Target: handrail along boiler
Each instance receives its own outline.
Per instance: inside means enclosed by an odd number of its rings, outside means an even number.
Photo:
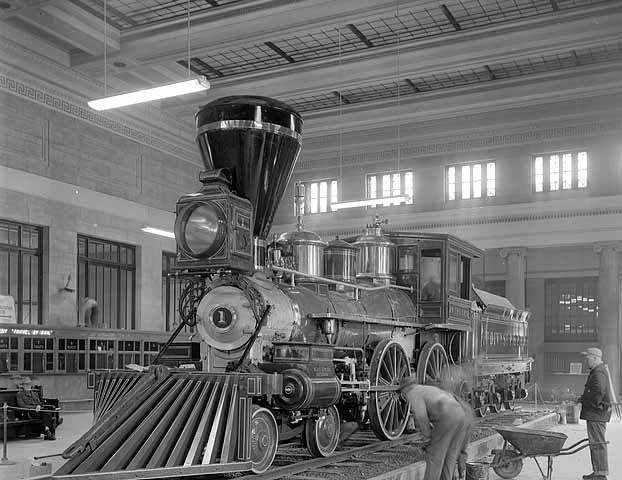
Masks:
[[[176,442],[187,440],[186,468],[194,468],[196,462],[220,464],[220,471],[233,464],[261,473],[271,465],[280,441],[298,436],[314,456],[329,456],[337,448],[342,421],[368,422],[379,439],[392,440],[403,434],[409,418],[408,405],[397,390],[400,380],[414,372],[423,384],[456,380],[455,366],[460,366],[462,382],[456,386],[479,414],[512,407],[515,399],[525,395],[532,360],[527,355],[527,313],[514,308],[506,299],[471,288],[471,262],[482,254],[477,247],[452,235],[387,231],[377,218],[360,237],[324,242],[317,234],[304,230],[300,215],[296,230],[268,240],[274,213],[290,178],[301,147],[302,117],[285,104],[261,96],[224,97],[201,107],[196,116],[198,142],[206,170],[200,173],[201,189],[177,201],[175,231],[178,248],[178,267],[191,281],[181,298],[180,308],[185,324],[194,325],[207,346],[207,374],[183,373],[185,380],[223,385],[220,396],[207,393],[200,410],[215,410],[218,404],[237,408],[236,425],[219,426],[215,415],[205,434],[189,412],[182,428],[190,432]],[[232,452],[213,454],[213,445],[232,443],[238,445]],[[151,461],[152,468],[174,465],[173,452],[159,463]],[[297,183],[295,196],[298,206],[305,196]],[[183,374],[169,371],[167,379]],[[195,394],[196,386],[185,395]]]

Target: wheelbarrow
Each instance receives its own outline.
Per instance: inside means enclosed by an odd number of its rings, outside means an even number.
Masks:
[[[504,479],[511,479],[517,476],[522,470],[524,458],[533,458],[544,480],[552,480],[553,464],[553,459],[558,456],[571,455],[589,446],[589,440],[585,438],[567,448],[562,448],[568,436],[563,433],[532,429],[512,427],[493,427],[504,438],[504,444],[502,449],[493,450],[494,457],[491,465],[496,474]],[[546,475],[537,458],[539,456],[547,457]],[[609,442],[601,442],[605,444]]]

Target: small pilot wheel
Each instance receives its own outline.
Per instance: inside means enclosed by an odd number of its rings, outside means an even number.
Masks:
[[[518,458],[519,454],[511,450],[503,450],[496,453],[493,460],[493,469],[497,475],[504,479],[511,479],[517,476],[521,471],[523,466],[523,462],[522,458]],[[494,466],[498,464],[501,465]]]
[[[278,445],[278,432],[276,420],[271,412],[267,409],[254,406],[251,421],[251,451],[252,471],[257,474],[265,472],[271,465],[275,457]]]
[[[314,457],[328,457],[334,452],[338,444],[340,433],[341,422],[339,413],[336,406],[332,406],[327,409],[326,413],[318,418],[309,418],[306,423],[304,435],[307,448]]]
[[[438,385],[451,380],[451,375],[448,358],[444,347],[439,343],[435,343],[427,342],[423,348],[420,354],[417,366],[417,371],[418,383],[423,384]]]
[[[488,412],[488,405],[484,405],[474,409],[476,416],[481,418],[485,417]]]
[[[372,428],[377,437],[382,440],[395,440],[404,432],[409,416],[409,404],[396,388],[388,391],[374,391],[370,393],[368,414]],[[376,346],[372,358],[370,370],[370,382],[372,387],[397,387],[402,379],[410,376],[410,367],[408,358],[402,346],[397,342],[391,339],[384,339]]]
[[[503,402],[502,402],[500,393],[492,393],[490,396],[490,401],[489,408],[491,413],[499,413],[501,410]]]
[[[515,399],[511,399],[503,402],[505,410],[510,410],[510,411],[514,410],[516,406],[515,401]]]

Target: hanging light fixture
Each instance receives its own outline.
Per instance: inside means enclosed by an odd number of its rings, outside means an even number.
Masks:
[[[151,88],[103,98],[95,100],[89,101],[88,105],[95,110],[99,111],[111,109],[162,99],[194,93],[206,90],[210,88],[210,82],[203,76],[198,78]]]
[[[100,111],[122,107],[162,99],[194,93],[206,90],[210,88],[210,83],[204,75],[200,77],[170,84],[149,88],[112,96],[107,96],[100,99],[89,101],[88,105],[95,110]],[[106,19],[107,11],[107,1],[104,1],[104,85],[105,91],[107,94],[107,23]],[[188,76],[190,76],[190,6],[188,0],[187,15],[187,54]]]
[[[175,238],[175,236],[174,232],[161,229],[152,227],[144,227],[140,229],[145,232],[170,238]]]
[[[390,197],[372,198],[361,200],[351,201],[335,203],[331,204],[332,209],[334,210],[370,206],[374,206],[381,205],[388,206],[394,203],[400,203],[404,202],[407,203],[410,201],[410,197],[407,195],[399,195]]]

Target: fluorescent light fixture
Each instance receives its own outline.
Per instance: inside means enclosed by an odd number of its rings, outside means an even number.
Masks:
[[[336,210],[343,209],[361,207],[370,206],[383,205],[387,206],[393,203],[397,203],[408,202],[410,199],[410,197],[406,195],[402,195],[398,196],[388,197],[345,202],[333,203],[331,205],[332,210]]]
[[[175,238],[175,234],[173,232],[160,229],[151,227],[145,227],[141,229],[141,230],[145,232],[158,235],[163,236],[170,238]]]
[[[176,83],[161,86],[113,96],[107,97],[100,99],[89,101],[88,105],[95,110],[99,111],[117,108],[146,102],[161,99],[193,93],[209,89],[210,84],[206,77],[202,76],[201,77]]]

